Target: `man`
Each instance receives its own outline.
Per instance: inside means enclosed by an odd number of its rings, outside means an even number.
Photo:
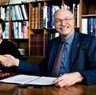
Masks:
[[[41,74],[50,76],[54,76],[58,78],[52,82],[57,86],[63,87],[64,86],[69,86],[73,85],[77,83],[83,83],[88,85],[96,83],[96,39],[95,37],[79,33],[74,31],[74,23],[75,23],[73,15],[69,10],[63,8],[58,10],[57,10],[54,15],[54,25],[56,29],[60,34],[60,37],[58,37],[52,40],[48,43],[47,49],[45,57],[40,64],[30,64],[30,63],[19,60],[9,55],[5,55],[4,58],[3,63],[1,58],[1,61],[2,65],[7,66],[5,67],[16,66],[18,67],[17,70],[20,73],[27,73],[36,74],[36,73],[41,75]],[[59,49],[59,46],[60,48],[62,42],[67,43],[67,45],[65,46],[64,47],[61,59],[60,59],[58,67],[59,67],[59,71],[57,75],[54,74],[57,69],[55,69],[56,65],[57,65],[57,61],[56,61]],[[4,64],[4,60],[9,60],[9,62],[5,62]],[[66,47],[66,49],[64,48]]]

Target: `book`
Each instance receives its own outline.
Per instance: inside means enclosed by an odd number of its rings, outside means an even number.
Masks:
[[[14,22],[12,23],[13,33],[13,38],[19,38],[19,33],[18,22]]]
[[[15,5],[15,11],[17,20],[23,20],[23,15],[21,9],[19,5]]]
[[[88,25],[88,18],[82,18],[82,33],[87,34],[88,34],[88,29],[87,31]]]
[[[28,37],[28,21],[23,21],[22,24],[22,29],[21,29],[23,33],[23,38],[27,39]]]
[[[27,20],[28,18],[28,13],[27,6],[23,4],[22,6],[21,4],[22,13],[23,11],[24,19]]]
[[[31,35],[30,36],[30,55],[34,55],[37,56],[35,55],[42,56],[43,56],[43,34],[33,34]]]
[[[6,22],[5,25],[5,29],[3,34],[3,38],[6,39],[10,38],[9,37],[9,22]]]
[[[94,36],[95,35],[93,29],[94,31],[94,18],[92,17],[90,18],[88,18],[88,24],[87,28],[88,26],[87,30],[88,28],[88,33],[89,35],[93,35]]]
[[[31,29],[34,29],[35,27],[34,23],[36,22],[34,22],[35,18],[35,8],[33,6],[30,13],[31,18],[30,19],[30,25]]]
[[[8,78],[2,79],[1,78],[0,82],[9,83],[19,84],[24,85],[52,85],[54,80],[57,78],[52,77],[38,76],[34,76],[30,75],[20,74],[21,75],[16,75]]]

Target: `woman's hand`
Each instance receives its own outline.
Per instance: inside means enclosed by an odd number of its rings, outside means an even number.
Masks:
[[[7,55],[0,55],[0,61],[3,66],[6,67],[18,66],[19,64],[19,59],[17,59],[11,55],[5,54]]]

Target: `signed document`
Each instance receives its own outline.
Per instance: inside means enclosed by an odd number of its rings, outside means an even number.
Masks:
[[[53,83],[53,81],[57,78],[52,77],[38,76],[25,75],[21,74],[23,75],[17,75],[7,78],[0,80],[0,82],[12,83],[26,85],[52,85]]]

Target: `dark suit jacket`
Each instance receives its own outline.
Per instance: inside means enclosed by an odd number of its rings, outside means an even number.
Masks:
[[[83,82],[89,85],[89,84],[93,84],[96,83],[96,38],[92,36],[87,35],[75,32],[75,36],[74,37],[72,46],[72,50],[71,54],[72,54],[70,58],[71,62],[70,67],[71,72],[79,72],[84,78]],[[42,61],[40,64],[34,64],[22,61],[20,61],[20,64],[17,70],[18,72],[31,74],[36,73],[45,75],[49,75],[49,76],[51,75],[52,67],[54,63],[55,58],[58,50],[59,44],[60,46],[61,38],[59,37],[57,38],[56,38],[50,41],[47,46],[46,51],[46,56]]]

